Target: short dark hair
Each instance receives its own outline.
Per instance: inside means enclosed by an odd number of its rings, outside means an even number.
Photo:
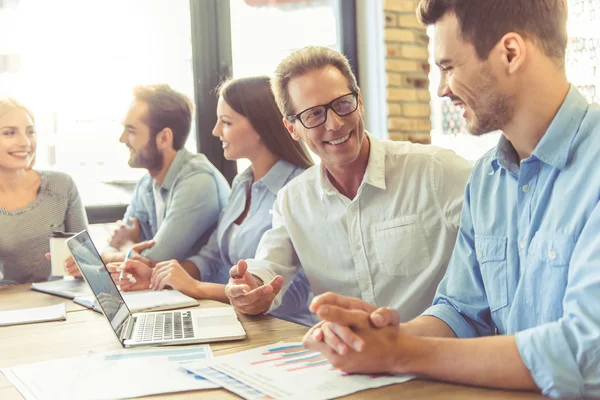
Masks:
[[[174,90],[168,84],[154,84],[152,85],[146,85],[136,86],[133,91],[134,98],[138,101],[142,101],[148,104],[148,114],[145,122],[149,126],[152,137],[156,137],[159,132],[166,128],[170,128],[173,133],[173,148],[176,150],[183,148],[190,132],[193,109],[193,105],[190,99],[185,95]]]
[[[218,95],[236,112],[246,117],[254,129],[259,135],[261,140],[270,151],[285,161],[305,169],[314,164],[304,144],[293,140],[283,122],[283,118],[275,101],[270,85],[270,78],[266,76],[258,76],[233,79],[223,82],[217,89]]]
[[[547,56],[557,60],[563,66],[568,38],[566,26],[568,14],[566,0],[420,0],[417,10],[417,16],[424,25],[433,25],[443,16],[448,13],[454,13],[459,23],[462,38],[473,44],[480,59],[485,60],[492,49],[504,35],[510,32],[515,32],[526,38],[537,42]]]

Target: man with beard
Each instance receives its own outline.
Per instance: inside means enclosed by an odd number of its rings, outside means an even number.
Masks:
[[[135,246],[144,249],[141,254],[149,260],[158,261],[173,259],[182,261],[196,254],[207,241],[216,226],[220,212],[228,199],[230,188],[225,178],[208,160],[203,154],[195,154],[185,150],[184,145],[190,132],[193,107],[191,101],[184,95],[175,91],[166,84],[135,87],[133,93],[134,99],[124,120],[124,130],[120,138],[130,151],[129,167],[147,169],[148,173],[138,182],[131,202],[127,209],[124,218],[112,235],[109,242],[111,248],[102,253],[106,262],[123,261],[126,251],[139,242],[152,240],[153,246]]]
[[[334,365],[349,373],[393,372],[473,385],[510,389],[538,390],[549,397],[600,398],[600,239],[600,164],[597,157],[600,146],[600,106],[590,103],[567,81],[565,62],[567,9],[565,0],[421,0],[417,13],[425,24],[433,25],[435,60],[441,70],[440,94],[463,108],[469,130],[475,135],[502,129],[501,141],[477,163],[467,186],[457,241],[447,272],[439,287],[432,306],[419,317],[407,323],[399,323],[401,315],[390,309],[378,309],[357,299],[330,294],[315,299],[310,307],[325,321],[305,335],[305,346],[324,352]]]
[[[307,47],[293,53],[278,65],[271,85],[287,129],[294,140],[303,141],[321,160],[321,165],[314,165],[279,191],[273,210],[273,228],[263,235],[254,259],[241,261],[231,269],[226,294],[237,309],[247,314],[258,314],[276,309],[296,273],[303,268],[315,294],[333,291],[360,297],[371,305],[388,304],[412,319],[431,304],[435,290],[445,271],[457,234],[464,187],[471,170],[470,164],[450,150],[404,142],[382,141],[364,130],[362,96],[347,59],[341,54],[326,47]]]

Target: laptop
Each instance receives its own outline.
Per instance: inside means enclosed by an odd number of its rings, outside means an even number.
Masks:
[[[109,323],[123,347],[132,347],[148,345],[175,345],[221,341],[236,340],[245,338],[246,334],[233,308],[229,306],[210,308],[198,308],[164,312],[152,312],[132,314],[117,287],[113,281],[99,253],[93,243],[87,231],[82,231],[71,238],[66,242],[75,261]]]

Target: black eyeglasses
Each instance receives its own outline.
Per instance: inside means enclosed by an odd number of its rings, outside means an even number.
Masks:
[[[326,104],[315,106],[305,110],[295,115],[291,115],[286,117],[288,121],[292,122],[299,120],[306,129],[311,129],[323,124],[326,122],[329,108],[340,117],[346,116],[354,112],[358,107],[358,92],[353,92],[339,97]]]

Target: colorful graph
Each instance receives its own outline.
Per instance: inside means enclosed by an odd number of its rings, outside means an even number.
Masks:
[[[269,364],[272,366],[282,368],[289,372],[292,372],[304,369],[325,366],[330,366],[328,360],[320,353],[305,349],[300,345],[290,345],[288,346],[276,347],[260,354],[266,358],[251,362],[250,364],[253,365]]]

